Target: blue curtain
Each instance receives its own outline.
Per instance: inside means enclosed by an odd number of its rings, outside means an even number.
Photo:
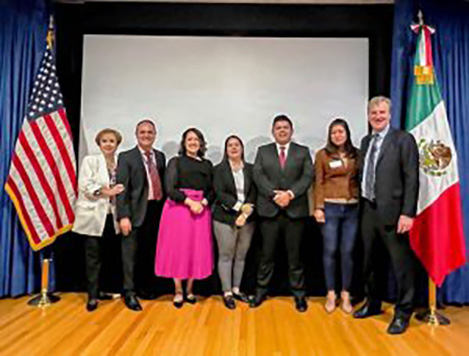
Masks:
[[[4,189],[5,181],[8,175],[14,146],[23,122],[32,86],[33,79],[45,49],[48,20],[47,4],[45,0],[8,0],[0,3],[0,104],[0,155],[1,159],[0,164],[0,297],[9,296],[14,296],[37,291],[40,285],[40,264],[41,254],[33,252],[24,233],[13,206]],[[50,286],[54,285],[53,275]]]
[[[453,136],[458,154],[465,238],[467,248],[466,253],[469,249],[469,4],[461,0],[396,0],[394,18],[391,90],[393,124],[397,127],[403,127],[410,85],[416,40],[416,36],[410,29],[410,24],[417,21],[418,10],[422,10],[425,23],[435,28],[436,32],[432,37],[433,58],[437,77],[447,109],[449,123]],[[448,276],[439,292],[439,299],[444,302],[453,303],[469,303],[469,265],[467,264]]]

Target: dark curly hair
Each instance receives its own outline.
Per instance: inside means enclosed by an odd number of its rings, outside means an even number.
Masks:
[[[187,135],[191,132],[195,133],[199,140],[200,147],[196,155],[202,158],[203,158],[207,150],[207,144],[205,140],[204,136],[201,131],[196,128],[192,127],[184,131],[180,144],[179,155],[186,155],[185,141],[187,137]]]

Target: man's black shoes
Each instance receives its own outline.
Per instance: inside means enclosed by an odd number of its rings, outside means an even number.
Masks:
[[[306,311],[308,308],[307,302],[305,297],[296,297],[294,298],[295,306],[296,310],[299,312],[306,312]]]

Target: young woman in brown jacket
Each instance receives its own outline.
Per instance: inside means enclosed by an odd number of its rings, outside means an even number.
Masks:
[[[350,314],[352,310],[349,291],[352,279],[353,262],[352,255],[357,233],[358,223],[358,205],[359,191],[358,170],[359,166],[358,151],[351,142],[350,130],[346,121],[338,117],[329,124],[327,146],[316,153],[315,168],[314,200],[315,204],[314,216],[319,224],[320,222],[324,243],[323,258],[327,291],[327,300],[325,306],[326,311],[330,313],[335,310],[337,297],[336,292],[337,284],[335,280],[336,256],[339,249],[341,254],[341,274],[342,278],[341,305],[343,311]]]

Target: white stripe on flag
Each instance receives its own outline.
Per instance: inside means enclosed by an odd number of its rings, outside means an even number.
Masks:
[[[425,37],[422,31],[422,33],[419,37],[419,45],[418,49],[419,53],[419,58],[420,62],[419,65],[423,66],[427,66],[426,54]]]
[[[75,200],[75,193],[73,189],[73,184],[70,179],[71,179],[63,160],[60,155],[59,150],[55,141],[46,123],[44,118],[41,118],[36,121],[41,132],[45,139],[47,144],[51,151],[55,162],[59,168],[59,173],[58,175],[63,182],[68,200],[72,202]],[[66,217],[63,223],[67,222],[70,223]],[[69,153],[67,150],[67,154]],[[55,125],[55,123],[52,124]]]
[[[418,209],[417,214],[419,214],[429,206],[434,203],[443,192],[458,181],[457,157],[448,122],[444,103],[440,102],[435,108],[428,118],[423,121],[410,131],[414,136],[419,144],[420,138],[424,138],[427,142],[431,140],[439,141],[451,149],[452,157],[450,164],[444,169],[445,174],[440,176],[435,176],[424,172],[420,166],[420,183]]]
[[[25,152],[22,144],[18,141],[19,145],[17,145],[16,153],[21,165],[25,168],[26,173],[30,180],[33,188],[38,198],[38,204],[42,205],[47,217],[50,221],[53,227],[57,230],[61,228],[61,226],[57,226],[55,213],[48,197],[41,184],[38,176],[35,170]]]
[[[23,125],[23,131],[26,137],[28,137],[28,142],[32,149],[36,153],[35,155],[49,184],[49,185],[54,193],[50,198],[56,201],[61,221],[63,225],[67,225],[68,221],[64,205],[60,196],[56,178],[52,172],[43,152],[43,150],[38,143],[32,131],[31,127],[28,122]]]
[[[76,164],[75,163],[75,157],[72,140],[72,137],[70,137],[69,132],[65,126],[63,120],[62,120],[58,111],[53,112],[49,115],[53,118],[54,121],[53,121],[58,130],[63,138],[67,137],[69,139],[64,139],[64,142],[67,149],[68,154],[71,159],[72,163]]]
[[[37,214],[37,210],[32,201],[28,191],[21,177],[14,164],[11,165],[10,176],[11,178],[16,185],[20,195],[19,199],[22,199],[25,209],[28,213],[31,220],[32,226],[29,226],[30,229],[34,229],[41,240],[48,235],[42,222]]]

